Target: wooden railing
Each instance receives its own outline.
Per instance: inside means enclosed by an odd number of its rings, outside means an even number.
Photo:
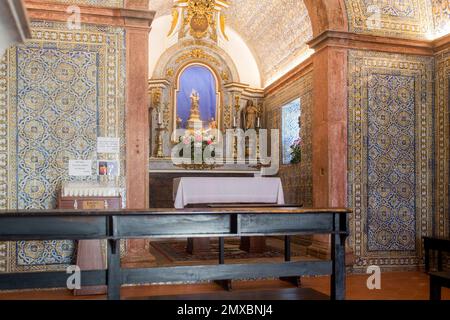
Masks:
[[[107,240],[107,270],[81,271],[82,286],[108,285],[108,299],[120,299],[120,286],[128,284],[240,279],[274,277],[292,277],[308,275],[331,275],[331,299],[345,300],[345,240],[348,234],[347,219],[348,209],[330,209],[274,208],[263,207],[259,208],[225,208],[181,210],[168,209],[108,211],[85,211],[63,210],[35,211],[0,211],[0,241],[37,240],[68,240],[101,239]],[[122,269],[120,263],[120,240],[142,238],[186,238],[189,237],[219,237],[221,248],[219,265],[163,267],[140,269]],[[331,234],[331,260],[285,262],[281,263],[235,264],[223,264],[223,238],[246,236],[289,236],[307,234]],[[67,272],[0,273],[0,290],[65,287],[68,276]]]

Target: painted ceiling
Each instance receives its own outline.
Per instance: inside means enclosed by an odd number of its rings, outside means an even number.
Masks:
[[[349,24],[349,30],[352,32],[395,37],[417,39],[435,39],[450,32],[450,0],[345,0]]]
[[[273,0],[269,1],[253,0],[230,0],[230,6],[225,12],[227,19],[227,25],[237,32],[243,39],[252,51],[258,63],[262,77],[262,82],[267,84],[272,79],[284,71],[288,71],[292,62],[306,54],[308,49],[306,42],[312,38],[312,28],[306,7],[302,0]],[[151,10],[157,11],[157,16],[170,15],[173,1],[169,0],[152,0],[150,4]]]
[[[302,0],[229,0],[230,6],[225,12],[227,16],[227,25],[239,34],[253,53],[261,71],[262,83],[267,84],[271,80],[295,65],[304,56],[308,53],[306,42],[312,38],[312,31],[311,22],[306,8]],[[344,0],[349,22],[349,31],[359,33],[405,38],[420,39],[435,39],[450,32],[450,0]],[[46,0],[63,3],[75,3],[102,6],[123,6],[124,0]],[[158,16],[170,15],[173,4],[173,0],[149,0],[151,10],[155,10]]]

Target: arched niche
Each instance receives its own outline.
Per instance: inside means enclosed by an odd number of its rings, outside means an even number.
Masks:
[[[182,41],[174,45],[165,51],[160,57],[157,62],[152,75],[152,79],[161,79],[165,78],[169,81],[174,81],[175,70],[179,69],[181,65],[194,61],[204,62],[215,68],[222,79],[226,82],[240,82],[240,77],[237,69],[231,57],[223,50],[217,46],[213,46],[207,42],[201,41],[194,42],[188,41]]]
[[[221,92],[221,81],[217,72],[209,65],[203,62],[190,62],[180,67],[176,74],[176,80],[173,95],[173,128],[180,129],[189,129],[189,120],[191,113],[191,96],[193,92],[198,93],[200,99],[199,103],[200,119],[203,123],[203,127],[206,128],[214,123],[219,129],[221,125],[221,107],[222,103]]]

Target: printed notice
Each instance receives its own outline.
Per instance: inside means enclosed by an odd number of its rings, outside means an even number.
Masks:
[[[97,151],[98,153],[111,154],[119,154],[120,152],[120,140],[119,138],[99,137],[97,139]]]
[[[92,160],[69,160],[69,175],[72,176],[79,176],[77,177],[84,176],[91,176],[92,174]]]

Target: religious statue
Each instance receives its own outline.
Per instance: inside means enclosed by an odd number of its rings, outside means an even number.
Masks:
[[[201,122],[200,115],[199,105],[200,97],[199,93],[193,89],[190,97],[191,101],[191,107],[190,116],[188,120],[188,128],[192,129],[195,127],[195,123]]]
[[[244,109],[245,128],[246,130],[255,128],[256,120],[259,115],[259,111],[257,107],[254,104],[252,100],[248,100],[247,103],[246,107]]]
[[[177,128],[182,128],[183,123],[183,119],[182,121],[181,117],[177,116],[176,122],[177,124]]]
[[[217,123],[215,119],[216,118],[211,118],[211,120],[209,124],[209,128],[212,129],[217,129]]]

